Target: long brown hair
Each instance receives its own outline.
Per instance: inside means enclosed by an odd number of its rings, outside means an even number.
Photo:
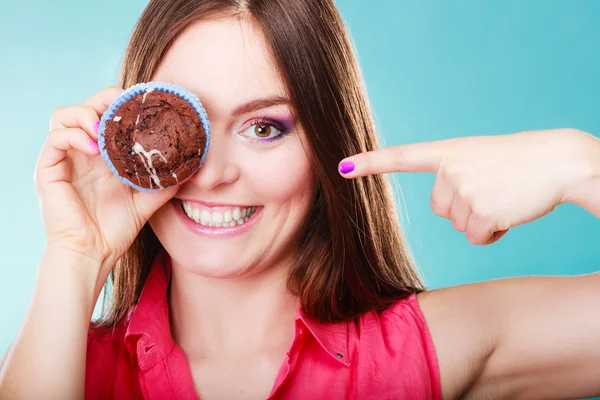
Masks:
[[[166,52],[179,34],[194,22],[213,17],[229,17],[250,18],[262,28],[275,58],[293,104],[299,122],[305,130],[312,163],[318,182],[318,191],[311,215],[306,219],[298,257],[289,275],[288,289],[299,297],[304,310],[308,315],[322,322],[332,322],[351,319],[369,310],[381,310],[407,295],[424,290],[400,227],[390,183],[381,175],[349,180],[342,178],[337,171],[338,162],[346,156],[377,149],[378,142],[362,79],[345,26],[332,0],[152,0],[140,17],[126,52],[122,68],[121,85],[125,87],[150,80]],[[130,248],[119,261],[112,273],[112,288],[100,324],[106,326],[118,323],[137,300],[155,257],[162,246],[147,223]]]

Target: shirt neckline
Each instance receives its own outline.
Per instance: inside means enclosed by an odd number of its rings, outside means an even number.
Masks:
[[[170,332],[169,309],[167,294],[171,271],[171,258],[163,248],[157,256],[154,261],[137,303],[132,309],[129,315],[130,320],[125,335],[125,341],[132,357],[136,358],[140,370],[147,370],[166,357],[176,345]],[[348,347],[348,322],[332,323],[321,323],[307,316],[299,305],[296,317],[315,339],[323,350],[338,362],[349,368],[352,356]],[[295,337],[299,337],[297,331]]]

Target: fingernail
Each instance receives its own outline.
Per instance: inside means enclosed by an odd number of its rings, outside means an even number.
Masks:
[[[98,133],[100,125],[100,122],[98,121],[96,121],[93,126],[95,132]]]
[[[96,150],[100,150],[99,149],[98,143],[92,140],[89,140],[88,142],[89,146]]]
[[[354,162],[348,161],[344,162],[342,162],[339,166],[339,171],[344,174],[350,173],[350,172],[354,171],[355,167],[355,166]]]

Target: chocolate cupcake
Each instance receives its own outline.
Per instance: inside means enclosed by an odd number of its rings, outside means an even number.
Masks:
[[[210,125],[205,111],[197,97],[183,88],[170,84],[152,82],[133,86],[123,93],[109,108],[102,118],[99,133],[99,145],[101,153],[112,171],[124,182],[138,190],[147,191],[161,190],[182,183],[191,177],[201,166],[209,146],[210,132]]]

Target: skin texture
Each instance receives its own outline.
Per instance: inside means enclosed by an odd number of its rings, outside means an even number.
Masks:
[[[251,398],[267,398],[293,336],[293,320],[298,304],[286,291],[286,275],[295,253],[298,231],[310,210],[317,186],[302,141],[304,134],[301,125],[293,123],[293,110],[286,103],[233,115],[236,108],[255,100],[287,97],[283,82],[279,79],[275,63],[259,30],[248,22],[228,19],[198,22],[179,37],[164,59],[152,80],[181,84],[198,95],[206,108],[211,124],[211,143],[203,166],[195,176],[180,187],[174,198],[262,207],[261,214],[252,229],[241,235],[230,237],[209,237],[190,232],[176,212],[177,203],[169,203],[157,211],[150,220],[153,230],[172,258],[171,309],[173,335],[188,357],[198,393],[203,397],[239,398],[242,392]],[[278,141],[258,143],[253,128],[255,120],[274,119],[295,126]],[[205,54],[212,54],[213,62],[206,62]]]
[[[315,185],[302,143],[303,131],[298,126],[283,139],[264,144],[246,141],[240,133],[250,134],[253,117],[292,118],[284,105],[233,116],[231,110],[258,97],[286,95],[261,34],[250,24],[236,19],[195,23],[176,42],[153,78],[183,85],[200,96],[213,123],[213,141],[202,170],[182,187],[156,194],[134,192],[115,178],[97,155],[95,124],[120,90],[112,87],[90,98],[85,104],[56,110],[36,171],[36,181],[48,241],[31,305],[20,332],[4,362],[0,376],[0,398],[82,398],[85,360],[85,339],[93,305],[113,263],[131,243],[147,219],[174,258],[170,299],[172,334],[186,353],[200,398],[266,398],[292,338],[296,301],[285,292],[285,273],[293,256],[298,226],[309,210]],[[600,394],[600,363],[599,274],[564,278],[512,278],[420,293],[419,300],[433,338],[439,362],[444,398],[573,398]],[[394,172],[429,172],[437,175],[431,201],[435,213],[451,221],[474,244],[489,244],[499,240],[508,229],[546,215],[563,202],[574,202],[600,218],[600,143],[595,137],[573,130],[555,130],[397,146],[349,157],[356,169],[343,175],[350,179],[368,174]],[[264,213],[244,238],[213,239],[190,234],[174,213],[173,196],[208,201],[262,206]],[[31,375],[38,377],[31,386]]]
[[[251,142],[254,120],[266,118],[289,121],[293,119],[291,107],[284,105],[264,108],[232,117],[232,112],[241,105],[259,99],[287,96],[284,87],[278,76],[274,60],[268,51],[260,31],[248,23],[229,20],[201,22],[184,32],[174,44],[152,80],[172,82],[190,89],[200,97],[211,121],[211,143],[203,167],[192,179],[181,186],[174,197],[211,202],[263,206],[262,215],[248,234],[227,238],[215,238],[193,234],[183,225],[170,204],[160,209],[150,220],[152,228],[175,262],[174,269],[215,278],[244,278],[271,268],[289,247],[311,206],[316,187],[307,155],[301,141],[304,134],[299,124],[281,139],[274,142],[262,143]],[[204,54],[214,54],[218,62],[206,62]]]

